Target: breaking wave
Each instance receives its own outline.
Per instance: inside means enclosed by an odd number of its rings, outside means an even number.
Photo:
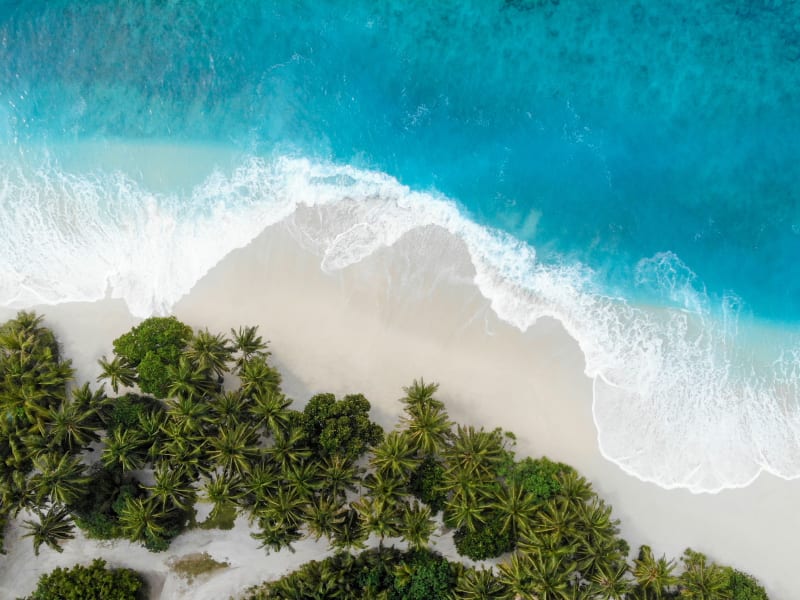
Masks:
[[[683,487],[698,493],[748,485],[762,470],[787,479],[800,476],[800,345],[793,334],[740,322],[737,297],[730,295],[715,307],[689,267],[667,252],[639,262],[635,284],[669,299],[671,307],[636,305],[629,299],[607,294],[590,268],[576,263],[546,264],[538,260],[534,248],[502,232],[485,228],[465,217],[454,201],[433,193],[411,190],[384,173],[288,157],[270,159],[249,157],[228,171],[217,170],[184,191],[156,191],[119,170],[81,175],[48,165],[35,169],[11,162],[3,166],[0,186],[0,304],[15,307],[75,301],[93,301],[108,296],[124,299],[134,316],[164,314],[228,253],[248,243],[267,227],[291,216],[299,205],[330,207],[329,216],[309,239],[321,258],[321,268],[331,272],[356,263],[414,229],[431,225],[442,227],[465,242],[476,270],[475,282],[499,317],[523,331],[544,316],[558,319],[578,342],[586,359],[586,373],[594,382],[593,413],[602,454],[630,474],[666,488]]]

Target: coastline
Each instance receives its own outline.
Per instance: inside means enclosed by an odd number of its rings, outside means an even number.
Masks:
[[[593,482],[595,490],[614,507],[614,515],[622,520],[622,534],[634,549],[645,542],[657,553],[676,558],[686,546],[708,553],[712,559],[752,572],[775,598],[789,597],[793,580],[793,558],[800,546],[791,534],[800,524],[795,508],[800,500],[800,485],[764,475],[746,488],[713,495],[693,495],[683,490],[665,490],[630,477],[600,455],[592,415],[592,383],[583,373],[583,357],[576,344],[556,321],[543,318],[524,334],[498,319],[472,282],[474,271],[462,244],[438,228],[429,227],[406,234],[394,247],[381,249],[359,263],[331,274],[320,271],[320,259],[310,250],[292,221],[300,216],[266,230],[247,247],[231,252],[178,303],[173,313],[191,326],[224,332],[241,324],[258,324],[285,379],[284,389],[301,404],[315,391],[362,392],[372,401],[374,419],[386,426],[400,411],[401,388],[417,376],[441,383],[441,395],[455,420],[510,430],[517,434],[519,454],[544,455],[573,465]],[[111,340],[137,322],[119,300],[35,308],[55,331],[78,370],[78,381],[95,379],[97,358],[110,352]],[[62,556],[47,550],[23,577],[7,577],[33,551],[9,535],[9,555],[0,561],[0,580],[12,582],[11,595],[29,592],[41,572],[90,556],[79,541],[69,542]],[[207,597],[232,577],[238,582],[242,569],[227,569],[192,587],[192,597]],[[275,571],[260,549],[247,565],[258,570],[259,581]],[[115,542],[115,556],[134,556],[140,550],[155,564],[174,554],[149,555],[143,549],[120,550],[122,542]],[[177,538],[176,545],[202,551],[192,533]],[[425,256],[423,248],[442,248],[442,255]],[[172,589],[174,575],[167,575],[162,594]],[[258,544],[237,528],[229,533]],[[17,311],[1,308],[3,321]],[[208,549],[223,541],[210,538]],[[92,543],[105,555],[109,548]]]

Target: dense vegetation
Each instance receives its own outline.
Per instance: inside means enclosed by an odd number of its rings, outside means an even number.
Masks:
[[[57,568],[52,572],[41,577],[35,590],[26,600],[142,600],[145,596],[145,583],[135,571],[128,569],[108,569],[104,560],[96,559],[88,566],[77,565],[70,569]]]
[[[243,327],[226,336],[193,330],[173,318],[151,318],[114,341],[114,356],[98,361],[114,395],[85,384],[68,388],[72,367],[60,359],[55,338],[34,314],[22,313],[0,329],[0,489],[1,519],[25,509],[36,517],[24,521],[37,551],[43,544],[57,551],[76,525],[95,538],[125,537],[158,552],[194,520],[194,504],[199,498],[214,505],[207,525],[230,522],[235,514],[244,514],[258,527],[252,535],[268,551],[279,551],[306,536],[325,537],[339,554],[252,593],[256,597],[305,598],[309,597],[464,598],[612,599],[683,598],[710,600],[755,600],[767,597],[756,581],[688,549],[678,564],[641,547],[633,559],[608,506],[572,467],[546,459],[516,458],[513,434],[452,423],[434,385],[419,380],[404,390],[402,422],[387,434],[369,418],[370,402],[361,395],[316,394],[300,412],[282,392],[280,373],[270,364],[267,346],[255,328]],[[474,560],[503,557],[496,569],[467,569],[426,550],[434,531],[452,532],[458,553]],[[155,483],[147,486],[136,477],[141,469],[152,470]],[[366,548],[368,539],[376,539],[378,547],[353,557],[348,552]],[[408,553],[386,545],[387,540],[403,540]]]

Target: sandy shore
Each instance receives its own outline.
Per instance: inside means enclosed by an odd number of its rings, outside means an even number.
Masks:
[[[628,476],[598,453],[591,413],[592,382],[583,375],[583,358],[576,344],[555,321],[542,320],[524,334],[498,320],[471,282],[473,271],[465,251],[456,240],[436,229],[417,230],[358,264],[330,275],[319,270],[320,259],[309,249],[298,221],[319,216],[301,211],[294,221],[270,228],[249,246],[231,253],[176,306],[175,314],[190,325],[223,332],[242,324],[258,324],[271,345],[289,394],[301,401],[317,391],[362,392],[372,401],[376,418],[386,426],[398,416],[401,388],[420,376],[441,383],[441,395],[456,420],[512,430],[518,435],[518,452],[543,455],[572,464],[593,481],[596,490],[612,504],[632,547],[648,542],[656,552],[677,557],[687,545],[758,576],[775,599],[796,597],[794,565],[800,550],[800,483],[763,476],[748,488],[698,496],[680,490],[666,491]],[[232,532],[195,531],[178,538],[168,553],[153,555],[124,543],[103,546],[75,539],[60,555],[45,548],[34,562],[29,540],[17,541],[14,527],[8,536],[9,555],[0,559],[0,597],[11,597],[31,592],[40,573],[97,556],[147,572],[156,598],[223,598],[248,585],[283,572],[319,553],[324,546],[303,541],[296,554],[265,555],[240,522]],[[120,300],[39,307],[77,366],[79,380],[95,380],[97,357],[110,353],[110,341],[136,323]],[[230,568],[188,585],[168,569],[169,558],[200,551],[231,563]],[[0,319],[11,317],[15,311],[0,308]]]

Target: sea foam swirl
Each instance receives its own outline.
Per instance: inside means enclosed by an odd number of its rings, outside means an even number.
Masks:
[[[288,217],[301,205],[333,207],[325,221],[307,239],[321,257],[321,268],[331,272],[356,263],[414,229],[436,224],[465,242],[476,270],[475,282],[498,316],[523,331],[545,315],[559,320],[579,344],[586,358],[586,373],[594,382],[593,413],[602,454],[632,475],[666,488],[683,487],[697,493],[747,485],[763,470],[788,479],[800,475],[800,345],[786,333],[742,328],[733,295],[716,311],[689,268],[668,252],[641,261],[637,273],[638,284],[663,290],[683,308],[635,306],[624,299],[603,294],[591,270],[579,264],[542,264],[532,247],[504,233],[482,227],[464,216],[453,201],[434,193],[414,191],[383,173],[289,157],[270,159],[250,157],[228,172],[217,170],[186,192],[155,192],[118,171],[80,176],[55,167],[30,168],[8,165],[0,178],[0,226],[6,234],[0,240],[0,304],[16,307],[111,297],[124,299],[134,315],[165,314],[205,273],[231,251],[246,245],[267,227]]]

